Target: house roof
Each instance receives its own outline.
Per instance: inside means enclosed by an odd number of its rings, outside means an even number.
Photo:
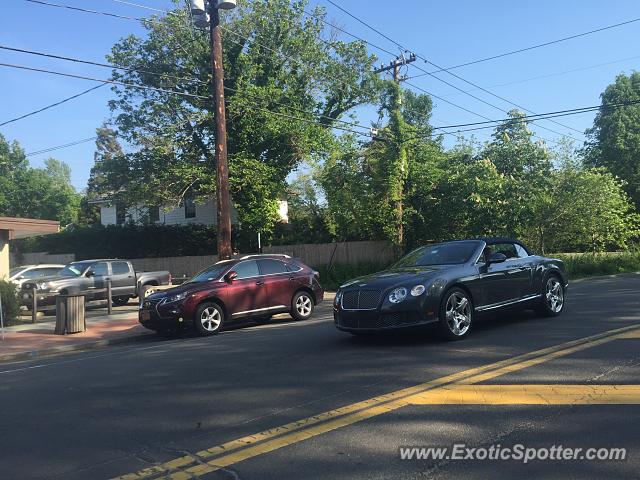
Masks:
[[[9,240],[31,236],[58,233],[60,229],[60,223],[56,221],[26,218],[6,217],[0,217],[0,231],[7,231]]]

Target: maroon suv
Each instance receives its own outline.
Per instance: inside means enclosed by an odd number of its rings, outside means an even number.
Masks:
[[[323,300],[323,291],[318,281],[318,273],[297,260],[285,255],[250,255],[237,259],[221,261],[200,272],[187,282],[177,287],[150,295],[140,303],[139,322],[145,327],[158,332],[170,332],[179,330],[183,327],[193,325],[199,334],[204,336],[218,333],[226,323],[249,317],[269,318],[273,314],[289,312],[295,320],[306,320],[312,315],[315,305]]]

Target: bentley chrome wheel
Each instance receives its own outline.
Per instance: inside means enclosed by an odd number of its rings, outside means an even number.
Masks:
[[[445,312],[447,325],[452,333],[457,336],[463,336],[469,329],[471,325],[471,304],[464,294],[458,291],[454,291],[449,297],[446,304],[446,308]]]
[[[562,310],[564,302],[564,293],[562,285],[556,277],[552,276],[547,280],[546,287],[546,291],[545,295],[547,304],[550,310],[554,313],[558,313]]]

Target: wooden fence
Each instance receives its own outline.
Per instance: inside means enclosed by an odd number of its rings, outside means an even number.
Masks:
[[[300,258],[304,263],[316,268],[326,266],[330,264],[340,264],[353,265],[366,263],[389,264],[394,260],[393,248],[390,243],[382,241],[362,241],[358,242],[342,242],[319,244],[305,244],[263,247],[263,253],[271,253],[288,254],[296,258]]]
[[[393,250],[390,243],[382,241],[364,241],[360,242],[343,242],[319,244],[305,244],[263,247],[263,253],[286,254],[300,259],[309,266],[316,268],[326,267],[330,264],[353,265],[370,263],[381,264],[390,264],[393,260]],[[146,271],[169,270],[174,278],[191,276],[203,269],[215,263],[218,259],[216,255],[208,255],[206,256],[191,256],[147,258],[130,259],[136,271]],[[51,255],[43,253],[23,254],[23,264],[52,263],[68,263],[75,260],[75,254]]]

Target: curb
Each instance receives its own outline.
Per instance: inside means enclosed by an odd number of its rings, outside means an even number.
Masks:
[[[640,272],[623,272],[623,273],[604,275],[581,277],[573,280],[569,277],[569,284],[581,283],[585,281],[606,279],[623,277],[627,276],[631,276],[640,275]]]
[[[4,363],[12,361],[30,360],[41,357],[51,356],[59,354],[97,349],[112,345],[120,345],[130,343],[134,343],[144,338],[149,338],[154,337],[153,333],[143,333],[132,336],[120,337],[109,339],[105,339],[73,345],[60,346],[37,350],[25,351],[0,355],[0,363]]]

